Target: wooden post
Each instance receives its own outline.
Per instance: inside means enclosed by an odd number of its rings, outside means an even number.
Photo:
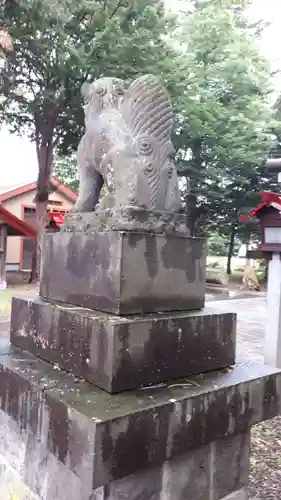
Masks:
[[[8,226],[5,224],[1,224],[0,222],[0,290],[2,289],[6,289],[7,285],[6,278],[6,261],[7,241],[7,230]]]

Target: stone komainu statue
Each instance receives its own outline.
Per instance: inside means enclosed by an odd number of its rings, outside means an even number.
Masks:
[[[125,91],[124,82],[118,79],[103,78],[84,86],[83,91],[85,99],[85,133],[79,145],[77,156],[80,179],[79,194],[74,211],[85,212],[93,211],[99,202],[99,209],[110,209],[128,206],[141,207],[148,210],[174,212],[180,212],[180,197],[176,169],[172,160],[173,148],[171,141],[171,133],[173,118],[171,102],[167,91],[155,76],[147,75],[136,79]],[[105,183],[105,194],[100,200],[100,190]]]

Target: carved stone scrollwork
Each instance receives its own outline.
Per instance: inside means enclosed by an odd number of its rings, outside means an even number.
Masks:
[[[180,213],[181,203],[176,168],[172,160],[173,148],[171,141],[171,132],[173,121],[172,107],[169,96],[159,79],[151,74],[137,78],[126,90],[123,80],[111,78],[102,78],[91,84],[85,84],[82,90],[85,101],[85,134],[80,142],[77,155],[80,178],[79,194],[74,212],[95,212],[95,219],[106,220],[115,227],[119,216],[120,224],[135,225],[126,217],[122,216],[122,208],[129,207],[130,217],[136,218],[137,210],[150,215],[155,211],[154,224],[158,227],[163,226],[163,213]],[[152,225],[147,221],[146,226]],[[135,209],[134,215],[131,208]]]
[[[185,214],[151,211],[130,206],[132,207],[125,207],[119,210],[111,209],[98,210],[92,213],[73,213],[66,216],[64,222],[63,231],[71,232],[73,231],[91,234],[97,231],[120,231],[149,232],[157,234],[164,234],[188,236],[189,234],[186,223],[186,218]]]

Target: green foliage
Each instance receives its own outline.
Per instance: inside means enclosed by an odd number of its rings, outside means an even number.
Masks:
[[[211,234],[208,238],[208,255],[215,256],[227,256],[228,252],[228,239],[227,237],[216,232]]]
[[[78,0],[66,0],[59,2],[49,0],[19,1],[7,2],[13,6],[6,11],[9,31],[14,43],[14,52],[9,57],[9,70],[4,76],[4,99],[2,103],[2,120],[9,123],[13,131],[21,132],[26,131],[36,140],[36,125],[38,125],[40,134],[47,123],[52,129],[53,143],[65,152],[76,148],[83,126],[83,111],[81,107],[80,87],[85,80],[98,78],[104,75],[129,79],[143,72],[165,73],[165,59],[169,51],[163,38],[171,22],[165,15],[161,3],[150,0],[121,1],[117,0],[98,1]]]
[[[79,191],[78,190],[79,184],[79,178],[78,171],[76,165],[76,159],[74,155],[70,155],[68,156],[55,158],[54,163],[53,175],[56,177],[64,184],[75,192]]]
[[[235,224],[238,227],[238,216],[242,208],[248,209],[256,203],[259,191],[268,186],[268,181],[263,172],[263,165],[273,143],[275,122],[268,98],[271,88],[270,72],[267,63],[258,51],[251,30],[247,28],[242,11],[237,12],[230,7],[225,7],[222,2],[207,2],[205,6],[198,8],[184,20],[179,37],[183,63],[186,67],[185,78],[180,79],[177,106],[182,118],[175,137],[180,176],[190,176],[189,214],[191,228],[198,233],[198,229],[211,228],[229,234]]]
[[[61,2],[54,0],[7,0],[0,4],[0,19],[6,19],[8,32],[13,41],[14,51],[5,53],[5,64],[0,66],[0,79],[3,98],[0,101],[0,123],[8,123],[11,131],[28,134],[36,143],[39,170],[36,199],[38,226],[44,231],[49,181],[52,171],[55,147],[64,156],[76,149],[83,130],[84,119],[80,93],[81,84],[86,80],[96,79],[102,76],[113,76],[129,79],[141,73],[152,72],[163,75],[166,71],[165,66],[169,50],[164,39],[172,21],[165,16],[163,4],[152,0],[63,0]]]
[[[274,105],[274,110],[276,122],[274,129],[274,133],[276,137],[276,141],[274,143],[272,149],[271,147],[270,156],[272,158],[280,158],[281,156],[281,95],[279,95]],[[273,177],[276,182],[277,179],[277,175]],[[277,190],[279,189],[280,192],[280,186],[276,185]]]
[[[268,262],[266,260],[262,260],[258,262],[258,269],[257,276],[259,280],[263,280],[266,279],[267,272],[268,266]]]
[[[2,17],[7,19],[9,33],[13,38],[14,52],[6,54],[7,62],[2,72],[4,98],[0,102],[1,120],[7,122],[13,131],[29,133],[37,142],[39,166],[52,161],[53,146],[59,156],[55,160],[55,175],[72,188],[77,189],[77,175],[73,153],[83,132],[83,110],[81,105],[80,88],[83,82],[105,76],[114,76],[130,80],[140,74],[153,73],[160,76],[169,89],[176,112],[176,124],[173,138],[176,149],[176,161],[182,181],[190,177],[190,194],[185,187],[187,183],[182,184],[183,204],[187,202],[189,223],[192,233],[217,233],[224,242],[231,237],[230,254],[235,246],[235,238],[245,242],[256,233],[256,227],[240,224],[238,220],[240,212],[250,210],[259,200],[259,192],[272,187],[272,179],[266,176],[263,168],[264,162],[275,143],[275,134],[280,138],[275,151],[276,155],[281,141],[281,107],[279,101],[274,112],[270,106],[271,78],[267,62],[260,54],[255,41],[261,29],[260,24],[248,27],[244,17],[245,1],[199,0],[181,4],[182,12],[177,23],[165,14],[162,3],[151,0],[107,0],[90,2],[85,0],[17,0],[0,4]],[[45,143],[52,145],[44,152]]]
[[[209,262],[207,265],[208,268],[212,269],[216,269],[220,267],[220,263],[217,261],[213,261],[215,262]]]

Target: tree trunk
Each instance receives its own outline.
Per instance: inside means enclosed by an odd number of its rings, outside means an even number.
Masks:
[[[265,263],[264,279],[264,282],[267,287],[268,281],[269,265],[269,264],[268,260],[266,260]]]
[[[186,198],[186,205],[187,225],[191,236],[195,236],[196,232],[197,216],[197,197],[195,193],[195,190],[197,182],[196,178],[194,179],[190,178],[192,179],[188,179],[188,190]],[[198,173],[202,168],[201,142],[201,139],[195,139],[192,148],[192,167],[194,171]]]
[[[5,224],[0,224],[0,290],[6,288],[6,260],[7,244],[8,226]]]
[[[236,229],[236,225],[235,223],[232,227],[229,245],[227,260],[227,274],[230,275],[231,275],[231,261],[233,254],[235,239]]]
[[[33,269],[30,278],[33,281],[39,281],[40,273],[42,238],[47,222],[47,212],[49,192],[52,169],[53,157],[53,137],[54,127],[37,116],[35,117],[36,131],[36,145],[38,164],[38,176],[36,194],[35,200],[36,204],[36,222],[37,230],[36,253],[33,260]]]
[[[186,208],[187,226],[189,230],[190,234],[190,236],[195,236],[196,230],[196,205],[197,199],[195,194],[189,193],[186,197]]]
[[[47,216],[48,198],[45,202],[39,201],[36,202],[36,211],[37,229],[36,252],[36,280],[40,279],[41,256],[42,250],[42,240],[46,225],[47,225]]]
[[[246,241],[245,246],[246,244],[246,263],[249,264],[250,264],[250,260],[252,260],[247,257],[247,255],[249,250],[250,240],[250,235],[248,235]]]
[[[30,284],[36,281],[37,273],[37,242],[35,248],[35,249],[32,256],[32,264],[31,271],[29,277],[28,284]]]

